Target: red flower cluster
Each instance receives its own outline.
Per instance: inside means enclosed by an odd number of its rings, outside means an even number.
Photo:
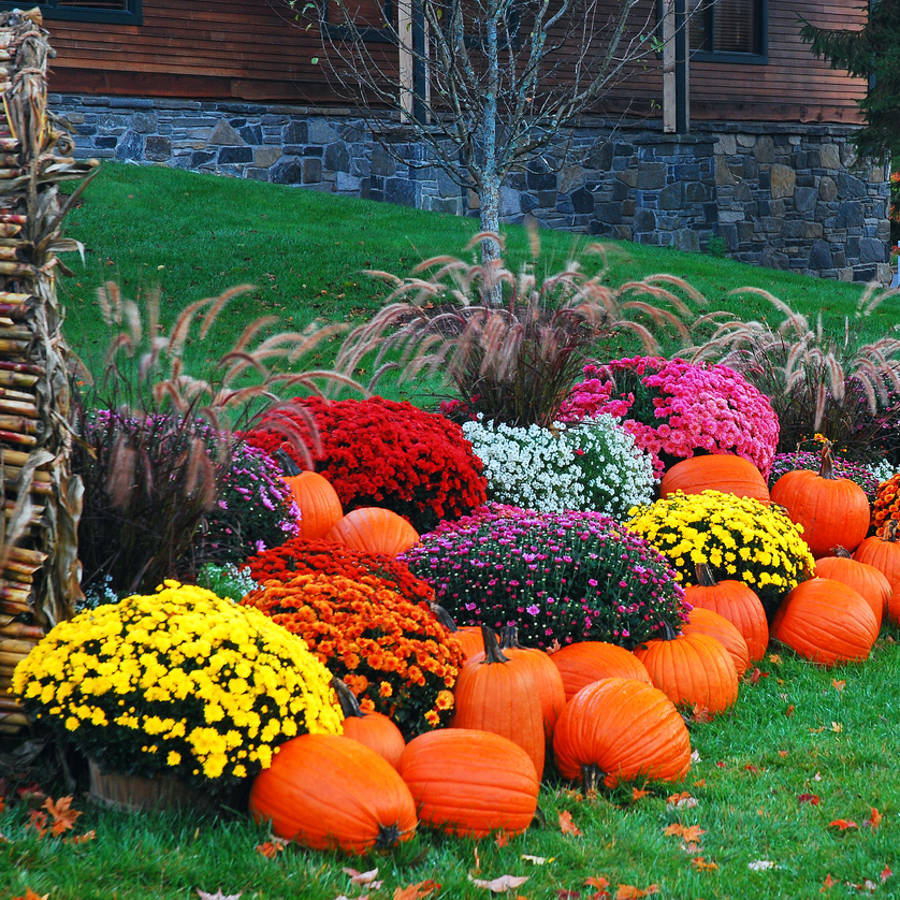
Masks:
[[[378,397],[332,401],[313,396],[292,400],[314,418],[319,432],[321,452],[315,454],[316,470],[331,482],[345,510],[368,506],[383,506],[407,518],[420,534],[432,530],[440,520],[459,518],[486,501],[486,484],[480,463],[458,425],[438,414],[421,410],[407,402],[395,402]],[[293,451],[277,424],[286,417],[294,431],[309,434],[303,414],[281,407],[263,417],[258,427],[242,436],[250,443],[273,455],[279,447],[289,454]]]
[[[411,602],[428,604],[434,601],[434,590],[429,584],[412,574],[406,564],[393,558],[368,553],[322,540],[310,541],[297,536],[280,545],[261,552],[245,561],[252,578],[261,584],[269,580],[287,582],[299,574],[319,573],[331,576],[337,575],[356,580],[364,576],[375,576],[386,586]]]
[[[356,694],[363,711],[378,711],[392,718],[407,738],[447,723],[453,711],[453,689],[464,658],[460,644],[424,604],[410,602],[374,576],[366,575],[356,579],[320,573],[297,574],[284,583],[272,579],[243,598],[242,603],[256,608],[304,640],[311,651]]]

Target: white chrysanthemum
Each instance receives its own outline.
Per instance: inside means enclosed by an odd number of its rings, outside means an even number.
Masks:
[[[484,421],[483,416],[462,425],[464,433],[483,462],[490,500],[544,512],[557,512],[569,509],[598,511],[621,519],[632,505],[651,502],[654,483],[652,457],[636,445],[633,436],[622,428],[618,420],[606,414],[574,424],[555,423],[551,429],[534,425],[524,428]]]

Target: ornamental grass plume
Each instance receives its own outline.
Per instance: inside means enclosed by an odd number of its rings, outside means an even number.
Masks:
[[[27,712],[65,744],[73,746],[107,770],[144,775],[167,773],[185,777],[209,789],[234,786],[269,766],[276,746],[302,733],[341,733],[342,714],[331,686],[332,675],[299,640],[256,610],[219,597],[206,589],[169,580],[154,594],[129,596],[118,603],[87,610],[55,626],[15,669],[12,689],[20,697]]]
[[[516,274],[500,259],[476,265],[447,255],[422,261],[405,280],[386,272],[369,273],[394,285],[385,307],[347,337],[336,363],[349,372],[369,365],[374,373],[369,388],[388,370],[399,369],[401,384],[426,372],[441,374],[458,396],[461,418],[481,412],[487,420],[522,427],[551,425],[562,402],[586,361],[624,334],[637,338],[647,353],[659,348],[656,333],[669,332],[685,343],[689,338],[688,323],[697,318],[693,308],[705,304],[703,296],[681,279],[659,274],[612,289],[606,282],[605,263],[589,275],[576,260],[569,260],[561,270],[543,275],[536,232],[532,232],[531,259]],[[583,253],[606,263],[603,245],[590,244]],[[471,249],[481,236],[476,236],[466,249]]]
[[[702,453],[733,453],[749,460],[766,475],[778,442],[779,421],[767,397],[738,373],[726,366],[687,362],[681,358],[639,357],[614,360],[602,366],[590,364],[583,371],[587,378],[574,386],[559,411],[563,421],[577,421],[603,413],[621,417],[624,425],[634,436],[638,445],[654,454],[657,476],[678,460]]]
[[[684,586],[696,584],[696,566],[707,564],[718,579],[740,580],[758,595],[768,614],[772,615],[785,595],[800,582],[812,576],[813,558],[802,536],[802,528],[792,522],[781,507],[765,504],[756,499],[706,489],[703,493],[687,495],[680,491],[649,505],[633,509],[625,525],[656,547],[674,568],[678,581]]]
[[[769,292],[754,287],[741,288],[731,293],[752,293],[767,299],[784,317],[776,327],[765,321],[742,322],[737,319],[720,324],[710,339],[692,352],[694,361],[714,359],[737,370],[769,397],[782,425],[778,450],[791,451],[804,436],[821,431],[853,458],[882,458],[889,454],[895,463],[900,463],[900,439],[896,425],[900,411],[900,326],[894,325],[893,330],[878,340],[863,343],[861,322],[885,302],[900,297],[900,289],[881,290],[872,283],[863,292],[852,318],[845,317],[842,330],[826,326],[820,312],[814,325]]]
[[[432,584],[438,601],[462,625],[487,625],[495,629],[517,625],[519,640],[525,646],[546,648],[583,640],[602,640],[631,648],[670,629],[677,631],[686,617],[683,591],[666,559],[647,541],[608,517],[590,512],[541,513],[497,505],[455,522],[444,523],[403,556],[413,573]]]
[[[377,711],[392,718],[406,738],[448,723],[453,709],[453,687],[464,659],[462,648],[426,604],[412,602],[375,576],[365,574],[356,578],[314,572],[296,575],[284,581],[269,580],[243,598],[242,603],[261,611],[289,631],[302,637],[311,652],[352,690],[363,711]]]

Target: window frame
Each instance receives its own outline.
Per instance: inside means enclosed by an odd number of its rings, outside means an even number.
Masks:
[[[725,51],[690,49],[690,61],[709,62],[738,63],[758,65],[768,64],[768,0],[751,0],[758,7],[757,26],[757,33],[754,38],[758,50],[751,52]],[[701,10],[694,15],[710,16],[710,21],[714,20],[715,10],[715,0],[709,0],[707,8]]]
[[[127,9],[121,10],[98,8],[93,8],[89,6],[69,7],[61,7],[57,5],[56,0],[41,0],[38,5],[45,19],[79,22],[138,25],[143,25],[142,8],[142,0],[126,0]],[[0,0],[0,10],[9,10],[22,7],[21,3]]]
[[[352,38],[355,34],[351,28],[344,24],[330,22],[328,15],[328,0],[319,0],[320,21],[323,31],[329,36],[341,39]],[[383,30],[374,27],[358,28],[356,33],[364,43],[377,43],[392,44],[396,42]],[[396,12],[393,0],[381,0],[381,11],[386,23],[393,23]]]

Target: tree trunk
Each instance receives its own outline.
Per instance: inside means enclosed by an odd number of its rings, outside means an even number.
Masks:
[[[69,429],[69,352],[61,336],[62,311],[56,299],[55,280],[60,267],[55,254],[79,246],[60,237],[59,228],[66,207],[57,192],[57,181],[82,177],[97,164],[96,160],[78,161],[69,158],[73,145],[69,136],[57,130],[46,109],[46,67],[50,50],[38,11],[0,13],[0,80],[8,82],[0,124],[0,150],[7,159],[0,186],[3,202],[0,212],[0,242],[8,249],[0,268],[0,395],[0,483],[4,511],[0,525],[0,733],[16,732],[26,721],[9,689],[13,667],[56,621],[70,617],[80,595],[80,565],[77,552],[77,528],[81,507],[81,480],[70,469],[71,433]]]

